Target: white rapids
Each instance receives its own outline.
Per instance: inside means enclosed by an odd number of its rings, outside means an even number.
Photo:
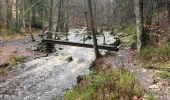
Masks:
[[[94,60],[94,54],[93,49],[84,48],[78,47],[64,46],[60,45],[56,45],[57,51],[57,52],[50,56],[46,57],[39,58],[25,63],[21,66],[17,68],[17,70],[6,78],[6,80],[0,83],[0,99],[3,100],[49,100],[53,97],[63,96],[66,89],[68,89],[76,85],[76,77],[79,75],[84,75],[88,73],[89,72],[89,68],[91,64]],[[82,42],[82,38],[79,38],[81,37],[75,35],[73,30],[72,30],[68,33],[70,33],[69,37],[68,37],[70,41],[81,42]],[[111,43],[115,42],[114,37],[109,35],[108,32],[105,32],[106,39],[107,39],[106,43]],[[98,41],[100,45],[103,43],[102,37],[98,37]],[[64,60],[71,56],[74,60],[70,62]],[[88,40],[87,43],[92,43],[92,40]],[[59,50],[58,48],[63,48]],[[100,51],[103,52],[105,51]]]

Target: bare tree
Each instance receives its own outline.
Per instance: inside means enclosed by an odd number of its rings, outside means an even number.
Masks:
[[[53,23],[52,25],[53,21],[53,2],[55,1],[51,0],[50,1],[50,10],[49,23],[49,31],[50,31],[47,36],[48,39],[52,39],[52,33]]]
[[[13,0],[6,0],[7,10],[7,29],[11,29],[12,27],[12,6]]]
[[[56,30],[58,32],[58,31],[63,32],[64,30],[65,19],[62,19],[63,18],[65,17],[65,8],[64,7],[65,0],[59,0],[59,4],[58,4],[58,23],[57,24]],[[62,20],[61,20],[62,19]]]
[[[96,32],[94,24],[93,15],[92,9],[91,0],[87,0],[88,8],[89,14],[90,28],[92,33],[94,46],[95,54],[96,58],[99,58],[101,56],[98,49],[98,45],[96,36]]]

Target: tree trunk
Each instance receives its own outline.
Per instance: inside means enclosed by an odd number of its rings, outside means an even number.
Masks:
[[[23,9],[21,13],[23,14],[20,14],[20,20],[23,26],[23,27],[25,31],[26,25],[26,19],[25,21],[26,18],[24,16],[23,21],[21,20],[22,16],[26,10],[26,2],[27,1],[23,0],[22,5],[23,3],[22,9]]]
[[[135,7],[136,21],[137,36],[137,44],[138,52],[140,52],[141,47],[143,44],[143,28],[144,30],[143,25],[143,4],[142,0],[135,0]]]
[[[47,36],[48,39],[52,39],[52,33],[53,23],[52,25],[53,19],[53,0],[50,0],[50,10],[49,23],[49,31],[50,31]]]
[[[66,22],[66,32],[69,32],[69,17],[67,17]],[[67,0],[67,5],[66,12],[66,16],[70,15],[69,14],[69,0]]]
[[[88,32],[89,25],[88,20],[87,12],[88,13],[85,9],[84,15],[85,13],[85,18],[86,22],[87,32]],[[86,1],[84,0],[85,6],[87,9],[86,2]]]
[[[96,58],[99,58],[101,56],[99,52],[98,47],[96,35],[96,32],[94,24],[93,14],[92,9],[91,0],[87,0],[88,7],[89,15],[90,26],[93,38],[94,47],[95,53]]]
[[[42,17],[42,21],[43,31],[45,27],[45,0],[43,0],[43,6]]]
[[[54,1],[52,0],[50,0],[50,10],[49,23],[49,32],[47,34],[47,39],[52,39],[52,33],[53,23],[52,25],[53,21],[53,5]],[[46,45],[46,51],[48,52],[52,52],[52,51],[54,47],[52,44],[48,43]]]
[[[166,2],[169,3],[167,5],[168,13],[169,19],[170,17],[170,1]]]
[[[32,29],[31,25],[32,19],[31,21],[32,17],[32,7],[29,14],[29,32],[31,36],[32,41],[33,41],[34,43],[35,39],[32,33]],[[32,5],[32,0],[30,0],[30,8]]]
[[[36,24],[36,10],[34,6],[32,9],[32,25],[35,26]]]
[[[153,8],[153,4],[148,5],[149,7],[148,8],[148,12],[146,16],[146,25],[151,26],[152,22],[152,18],[154,13]]]
[[[0,0],[0,21],[2,18],[2,2]],[[1,27],[1,22],[0,25]]]
[[[19,29],[19,2],[20,1],[16,0],[16,30],[18,33]]]
[[[56,32],[63,32],[64,30],[64,26],[65,22],[64,19],[62,21],[61,19],[64,18],[65,15],[64,4],[65,0],[59,0],[58,11],[58,21],[56,29]]]
[[[12,1],[8,0],[6,0],[7,10],[7,29],[11,29],[12,27]]]

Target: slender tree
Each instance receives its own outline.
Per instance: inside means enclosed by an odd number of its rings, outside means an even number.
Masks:
[[[16,0],[16,31],[18,32],[20,30],[19,27],[19,2],[20,1]]]
[[[92,7],[91,0],[87,0],[88,7],[89,15],[90,27],[92,34],[93,38],[94,48],[96,58],[99,58],[101,56],[98,49],[98,45],[96,35],[96,30],[95,29],[93,16]]]
[[[66,8],[66,16],[69,16],[69,0],[66,0],[67,7]],[[66,32],[70,31],[69,30],[69,17],[67,17],[66,20]]]
[[[0,22],[2,19],[2,1],[0,1]],[[0,24],[1,26],[1,22]]]
[[[42,17],[42,21],[43,31],[45,27],[45,0],[43,0],[43,6]]]
[[[168,1],[167,4],[168,15],[170,19],[170,1]]]
[[[31,36],[32,41],[34,42],[35,40],[34,35],[32,33],[32,7],[31,7],[33,3],[33,2],[34,1],[30,0],[30,5],[31,9],[29,15],[29,32]]]
[[[56,29],[57,32],[60,32],[58,31],[63,32],[64,31],[64,27],[65,21],[63,18],[65,17],[65,13],[64,4],[65,0],[59,0],[58,7],[58,21]],[[61,19],[62,19],[62,20],[61,21]]]
[[[49,23],[49,31],[50,31],[47,36],[48,39],[52,39],[52,35],[53,21],[53,5],[54,1],[52,0],[50,0],[50,10]]]
[[[136,23],[137,37],[137,44],[138,52],[139,52],[143,43],[143,29],[144,31],[143,24],[143,1],[141,0],[136,0],[134,1],[135,3],[135,9],[136,19]]]
[[[84,14],[85,16],[86,23],[87,29],[88,29],[89,26],[87,13],[88,13],[86,9],[87,8],[86,1],[87,0],[84,0],[85,8]],[[88,31],[88,30],[87,30],[87,31]]]
[[[6,0],[7,10],[7,29],[11,29],[12,27],[12,4],[13,0]]]

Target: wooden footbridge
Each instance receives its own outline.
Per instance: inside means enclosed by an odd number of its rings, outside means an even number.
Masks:
[[[48,44],[55,45],[53,44],[65,45],[72,46],[81,47],[90,48],[94,48],[93,44],[86,44],[85,41],[85,35],[83,35],[83,43],[72,42],[68,41],[68,35],[70,34],[58,34],[58,36],[63,35],[61,36],[65,35],[66,39],[67,40],[62,40],[48,39],[43,39],[42,42]],[[105,36],[103,35],[104,40],[103,43],[104,45],[98,45],[98,48],[103,50],[114,51],[118,51],[119,50],[118,45],[113,46],[111,45],[105,45],[106,44],[105,41]]]

